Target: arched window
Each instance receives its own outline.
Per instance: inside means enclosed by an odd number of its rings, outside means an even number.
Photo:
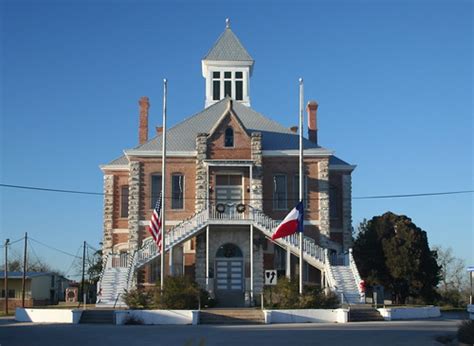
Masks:
[[[232,128],[230,127],[229,127],[225,130],[225,134],[224,145],[226,147],[233,147],[234,145],[234,132]]]
[[[220,246],[218,250],[217,249],[216,257],[234,258],[235,257],[244,257],[240,248],[234,244],[230,243],[223,244],[225,245]]]

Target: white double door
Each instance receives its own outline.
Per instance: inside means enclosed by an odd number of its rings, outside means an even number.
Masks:
[[[243,263],[242,259],[216,259],[216,286],[217,290],[223,291],[227,291],[231,290],[236,291],[243,291]]]

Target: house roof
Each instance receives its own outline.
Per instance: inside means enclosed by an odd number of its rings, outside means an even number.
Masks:
[[[185,152],[195,151],[196,145],[196,135],[199,133],[209,133],[215,124],[226,110],[231,99],[227,97],[200,112],[186,119],[182,122],[167,130],[167,151],[174,152],[184,151]],[[287,128],[248,107],[237,102],[233,102],[232,106],[235,114],[249,133],[256,132],[262,132],[262,150],[297,150],[299,147],[299,136]],[[137,151],[161,151],[162,145],[162,133],[147,142],[133,149]],[[305,138],[304,143],[305,149],[321,148],[319,146]]]
[[[26,278],[30,278],[43,276],[50,275],[54,275],[54,273],[48,272],[26,272]],[[8,273],[8,279],[22,279],[23,277],[23,272],[13,271],[9,272]],[[0,271],[0,279],[4,279],[5,275],[3,270],[1,273]]]
[[[231,27],[227,27],[206,55],[203,60],[224,61],[254,61],[253,59],[230,28]]]
[[[196,136],[200,133],[204,133],[209,134],[212,129],[225,113],[228,109],[231,98],[227,97],[195,114],[167,130],[167,152],[171,154],[182,153],[194,153],[196,149]],[[248,133],[257,132],[262,133],[262,150],[267,151],[298,151],[299,147],[299,134],[293,132],[289,129],[257,112],[249,107],[237,102],[232,102],[232,110]],[[147,142],[132,149],[126,151],[127,154],[146,155],[160,155],[162,148],[162,132]],[[320,152],[330,156],[330,165],[334,165],[340,168],[345,168],[342,166],[352,167],[350,164],[332,155],[327,149],[323,148],[306,138],[303,139],[305,152]],[[107,167],[128,165],[129,159],[124,155],[106,164]]]

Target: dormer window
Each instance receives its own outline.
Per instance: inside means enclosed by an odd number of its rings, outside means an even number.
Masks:
[[[227,147],[234,147],[234,132],[232,128],[230,127],[225,130],[224,146]]]

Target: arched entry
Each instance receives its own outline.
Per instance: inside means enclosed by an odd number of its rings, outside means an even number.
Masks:
[[[241,250],[237,245],[230,243],[226,243],[218,248],[215,259],[215,269],[216,277],[215,290],[217,299],[220,306],[243,306],[244,302],[244,278],[243,255]]]

